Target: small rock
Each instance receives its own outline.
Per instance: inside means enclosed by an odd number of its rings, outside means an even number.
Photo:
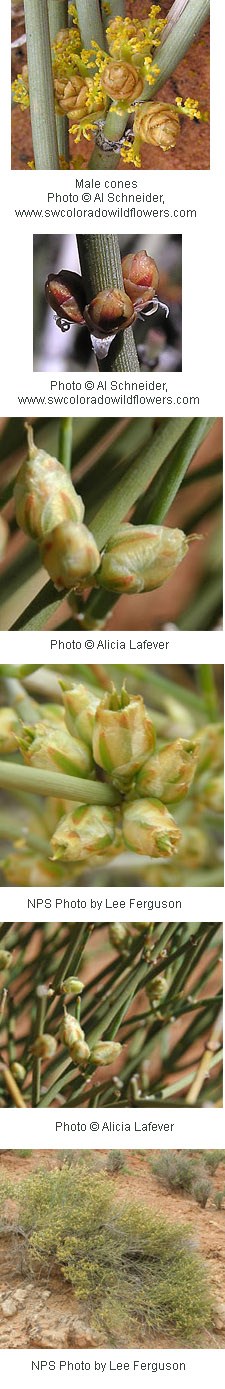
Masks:
[[[23,1286],[20,1286],[15,1290],[14,1295],[15,1299],[18,1304],[21,1304],[26,1300],[27,1296],[27,1288]]]
[[[214,1323],[215,1329],[220,1331],[224,1331],[225,1325],[225,1303],[219,1302],[217,1303],[214,1313]]]
[[[98,1343],[95,1339],[90,1327],[80,1320],[77,1319],[70,1323],[68,1327],[69,1339],[69,1348],[75,1348],[82,1349],[95,1348]],[[72,1340],[70,1339],[72,1334]]]
[[[44,1290],[41,1295],[42,1297],[42,1299],[48,1299],[51,1294],[51,1290]]]
[[[13,1316],[17,1311],[17,1307],[16,1303],[13,1298],[9,1297],[2,1303],[1,1309],[4,1316],[9,1317]]]

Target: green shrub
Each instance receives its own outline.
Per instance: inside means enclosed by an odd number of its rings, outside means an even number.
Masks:
[[[225,1195],[225,1187],[223,1190],[219,1190],[214,1193],[214,1202],[215,1208],[219,1210],[223,1207],[223,1203]]]
[[[125,1165],[125,1161],[123,1153],[119,1150],[112,1150],[109,1154],[107,1160],[107,1171],[114,1175],[124,1170]]]
[[[213,1174],[217,1169],[220,1164],[224,1159],[225,1155],[223,1151],[219,1150],[208,1150],[210,1151],[205,1151],[204,1156],[205,1164],[208,1170]]]
[[[152,1161],[152,1170],[162,1185],[170,1189],[189,1191],[191,1190],[193,1177],[193,1165],[187,1152],[176,1152],[167,1150],[161,1153]]]
[[[28,1267],[33,1271],[39,1266],[49,1274],[53,1264],[74,1287],[77,1299],[81,1299],[89,1312],[93,1326],[106,1345],[135,1345],[144,1334],[147,1345],[151,1335],[172,1334],[182,1344],[200,1344],[202,1330],[211,1323],[212,1302],[204,1269],[199,1257],[191,1251],[189,1229],[171,1223],[142,1204],[118,1203],[115,1194],[115,1184],[101,1174],[90,1172],[81,1160],[74,1171],[66,1166],[52,1171],[40,1170],[19,1183],[17,1189],[18,1218],[27,1234],[27,1251]],[[8,1182],[7,1195],[14,1193],[14,1186]]]
[[[210,1195],[212,1191],[212,1184],[209,1178],[200,1172],[197,1178],[193,1182],[191,1190],[196,1202],[204,1208]]]
[[[27,1157],[32,1156],[32,1150],[28,1149],[20,1149],[22,1150],[17,1150],[17,1156],[23,1158]]]

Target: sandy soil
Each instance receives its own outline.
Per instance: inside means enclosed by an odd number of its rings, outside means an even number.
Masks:
[[[2,1315],[0,1325],[0,1348],[23,1348],[38,1347],[83,1349],[99,1345],[94,1336],[86,1308],[76,1302],[75,1292],[49,1269],[47,1278],[34,1279],[27,1267],[25,1242],[21,1234],[16,1229],[16,1198],[8,1211],[9,1223],[14,1226],[14,1231],[1,1238],[0,1302],[10,1298],[11,1312],[7,1317]],[[148,1155],[128,1152],[126,1159],[126,1171],[115,1178],[115,1192],[119,1200],[130,1199],[141,1201],[159,1211],[170,1220],[189,1225],[194,1235],[195,1243],[208,1271],[217,1309],[223,1309],[220,1330],[217,1324],[221,1318],[215,1316],[215,1332],[205,1333],[201,1346],[218,1349],[225,1347],[225,1309],[224,1305],[225,1265],[225,1210],[217,1212],[210,1197],[206,1210],[202,1210],[190,1197],[173,1194],[164,1190],[151,1172]],[[16,1152],[0,1152],[0,1175],[6,1172],[16,1182],[44,1163],[48,1168],[52,1168],[62,1159],[52,1150],[47,1153],[35,1152],[21,1159]],[[224,1167],[221,1163],[213,1179],[214,1190],[221,1189],[224,1183]],[[107,1154],[103,1152],[94,1155],[95,1166],[105,1167]],[[170,1337],[162,1342],[162,1347],[178,1346],[179,1342]],[[151,1343],[153,1349],[159,1344],[155,1338]],[[143,1338],[142,1346],[147,1345]]]
[[[198,99],[201,110],[209,110],[210,37],[209,30],[209,21],[203,27],[198,37],[170,80],[163,87],[163,100],[173,102],[178,94],[184,100],[188,97]],[[175,149],[169,151],[168,155],[152,146],[143,148],[142,167],[146,169],[204,169],[209,167],[209,125],[193,122],[184,118],[181,123],[181,131]],[[29,112],[21,112],[17,105],[12,111],[12,168],[26,169],[32,157],[32,144]],[[12,50],[13,79],[21,71],[26,59],[26,48]],[[148,0],[136,0],[135,9],[135,18],[139,13],[143,19],[148,15],[150,5]],[[171,9],[171,0],[161,0],[161,13],[164,19]],[[87,153],[87,143],[83,140],[77,148],[80,157],[86,163]],[[15,16],[12,25],[12,40],[22,34]],[[133,15],[133,0],[128,0],[125,13]],[[73,151],[73,141],[71,147],[71,156]],[[132,172],[132,164],[128,168]]]

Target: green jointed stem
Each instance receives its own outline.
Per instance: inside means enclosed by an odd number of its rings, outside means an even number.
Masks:
[[[198,669],[200,687],[204,697],[206,710],[206,713],[211,721],[217,721],[219,716],[218,699],[214,675],[213,667],[210,663],[204,665],[200,665]]]
[[[44,1028],[44,1024],[47,1002],[47,989],[40,987],[37,991],[37,1006],[35,1032],[34,1036],[36,1040],[42,1033]],[[33,1060],[32,1092],[32,1106],[36,1107],[39,1103],[40,1095],[41,1069],[41,1059],[35,1056]]]
[[[137,466],[137,459],[128,468],[124,479],[119,482],[113,490],[110,497],[100,508],[92,522],[92,531],[100,550],[112,533],[112,516],[113,520],[114,533],[133,505],[137,498],[157,472],[167,455],[168,451],[182,436],[189,423],[189,419],[173,419],[167,422],[160,424],[156,434],[143,451],[141,459]]]
[[[43,170],[48,169],[59,169],[59,164],[54,99],[50,38],[47,0],[34,0],[24,0],[25,22],[26,27],[31,123],[35,168]]]
[[[71,416],[67,418],[62,418],[59,429],[59,450],[58,454],[59,460],[64,467],[66,472],[70,473],[71,469],[73,434],[73,421]]]
[[[78,23],[82,39],[83,46],[87,49],[89,49],[93,40],[105,51],[105,38],[101,15],[101,12],[99,0],[76,0],[76,7],[78,18]]]
[[[68,27],[68,5],[67,0],[48,0],[49,25],[51,46],[53,44],[57,34],[60,30]],[[67,115],[56,114],[56,126],[58,149],[59,156],[61,156],[66,163],[69,163],[69,127]]]
[[[128,112],[123,112],[119,115],[109,109],[104,125],[103,132],[105,139],[116,144],[122,137],[125,131],[128,119]],[[114,168],[118,166],[120,156],[120,152],[117,148],[106,151],[96,145],[89,163],[89,167],[97,169],[106,168]]]
[[[187,0],[187,3],[179,6],[181,11],[177,19],[174,12],[174,25],[169,24],[169,31],[164,30],[163,40],[156,52],[157,66],[160,70],[150,87],[149,99],[153,98],[177,67],[193,43],[210,12],[210,0]],[[171,22],[171,14],[169,17]]]
[[[88,303],[102,290],[112,288],[124,289],[121,265],[121,261],[118,238],[114,236],[77,235],[77,241],[81,270],[85,285]],[[132,329],[128,327],[123,334],[119,333],[115,338],[104,364],[104,371],[111,369],[112,361],[115,370],[134,371],[139,371],[139,364],[134,341]]]
[[[160,523],[170,508],[194,455],[213,423],[212,419],[201,418],[190,422],[186,421],[186,427],[182,440],[177,443],[166,459],[160,472],[155,478],[144,498],[140,497],[135,513],[135,524],[149,523],[154,524]]]
[[[82,778],[72,777],[62,773],[46,771],[16,764],[0,762],[0,786],[4,789],[11,791],[25,790],[38,795],[57,797],[89,804],[114,805],[120,801],[119,795],[109,785],[98,782],[92,782]]]
[[[84,280],[86,293],[88,302],[97,295],[99,291],[109,288],[117,287],[123,289],[123,281],[120,252],[118,239],[116,236],[82,235],[77,234],[77,243],[82,275]]]

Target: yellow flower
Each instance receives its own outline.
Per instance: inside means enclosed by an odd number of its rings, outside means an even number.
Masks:
[[[18,103],[22,110],[29,109],[29,92],[27,88],[25,81],[21,73],[15,80],[12,85],[12,90],[14,101],[17,105]]]
[[[175,98],[175,102],[181,113],[188,116],[192,120],[197,120],[201,122],[208,122],[209,118],[209,113],[207,110],[203,112],[199,107],[199,104],[197,100],[191,98],[187,98],[183,104],[181,97]]]
[[[141,168],[140,146],[138,141],[134,141],[133,144],[128,141],[124,140],[121,149],[121,157],[126,165],[132,164],[133,167]]]

